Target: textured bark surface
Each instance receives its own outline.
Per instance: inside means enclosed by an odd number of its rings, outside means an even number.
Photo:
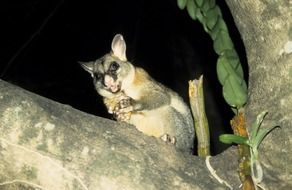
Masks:
[[[221,185],[212,177],[206,167],[205,160],[188,154],[184,154],[175,149],[173,145],[166,144],[159,139],[143,135],[132,126],[101,118],[81,112],[68,106],[57,103],[29,92],[0,80],[0,190],[23,190],[27,189],[66,190],[76,190],[123,189],[128,190],[175,189],[227,189],[226,186]],[[226,180],[234,187],[238,187],[240,183],[236,171],[237,164],[236,149],[230,148],[229,150],[211,159],[211,164],[219,176]]]
[[[246,50],[249,68],[249,99],[246,108],[246,116],[249,127],[259,113],[265,110],[269,112],[263,123],[262,128],[271,127],[277,125],[282,126],[268,135],[262,143],[260,147],[260,158],[264,171],[264,183],[267,189],[292,189],[292,98],[292,18],[292,0],[281,1],[267,0],[226,0],[234,18],[239,31],[242,37]]]

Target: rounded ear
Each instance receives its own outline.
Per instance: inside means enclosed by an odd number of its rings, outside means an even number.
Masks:
[[[117,57],[118,58],[123,61],[127,61],[126,54],[126,44],[122,35],[120,34],[116,34],[113,39],[112,42],[111,47],[113,55]]]

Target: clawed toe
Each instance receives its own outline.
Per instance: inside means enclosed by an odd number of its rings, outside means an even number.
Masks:
[[[119,105],[120,109],[122,109],[130,106],[131,104],[131,100],[129,99],[122,99],[121,101],[120,99]]]
[[[176,142],[176,138],[169,135],[169,134],[165,134],[160,137],[164,142],[174,144],[175,146]]]

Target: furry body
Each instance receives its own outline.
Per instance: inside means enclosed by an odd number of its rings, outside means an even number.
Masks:
[[[182,99],[178,94],[151,78],[147,72],[141,68],[136,67],[126,60],[126,45],[122,36],[118,34],[114,38],[112,42],[112,52],[95,61],[86,63],[82,63],[83,68],[89,72],[93,78],[94,84],[97,91],[104,99],[104,102],[109,112],[115,115],[117,121],[124,121],[134,125],[140,131],[148,135],[163,138],[167,136],[166,140],[172,142],[180,149],[185,150],[189,150],[193,148],[194,138],[194,130],[192,117],[189,109]]]

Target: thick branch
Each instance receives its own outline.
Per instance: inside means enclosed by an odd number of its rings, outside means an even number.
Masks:
[[[83,190],[106,189],[133,189],[137,190],[144,189],[215,189],[221,186],[226,189],[225,185],[220,185],[210,174],[203,159],[190,155],[184,154],[175,149],[173,145],[167,144],[156,138],[143,135],[132,126],[93,116],[72,108],[33,94],[0,80],[0,185],[0,189],[25,189],[34,188],[50,190],[61,189]],[[211,163],[218,175],[234,187],[239,187],[239,182],[236,171],[237,162],[236,151],[232,148],[221,155],[211,158]]]

